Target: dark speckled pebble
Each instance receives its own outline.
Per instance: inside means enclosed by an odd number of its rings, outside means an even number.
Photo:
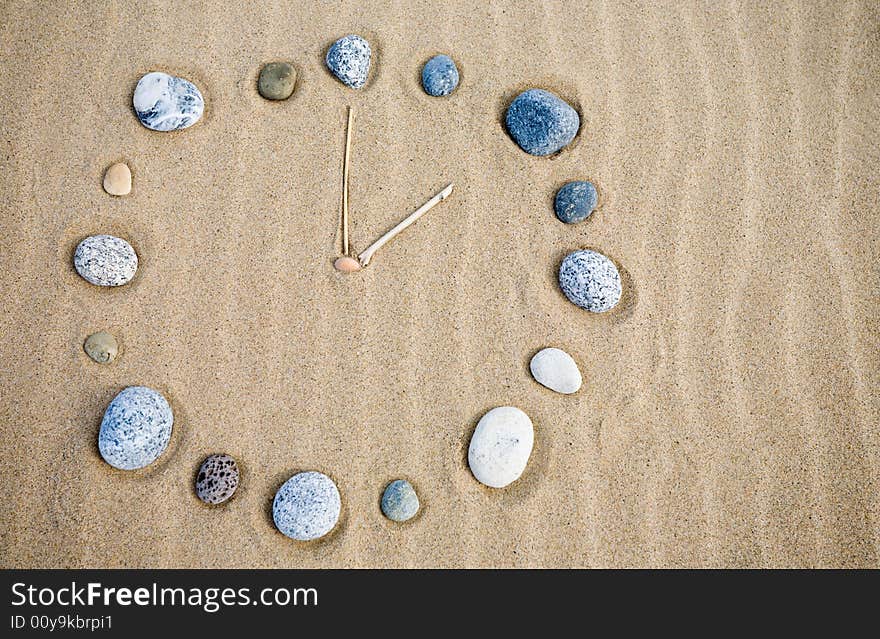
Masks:
[[[296,69],[290,64],[286,62],[272,62],[263,66],[260,72],[258,82],[258,90],[261,96],[269,100],[285,100],[291,96],[295,87],[297,76]]]
[[[569,254],[564,258],[559,270],[559,280],[560,288],[568,299],[577,306],[596,313],[608,311],[616,305],[621,297],[622,289],[620,277],[617,267],[608,257],[591,250],[579,250]]]
[[[204,461],[199,471],[196,483],[196,492],[199,499],[208,504],[219,504],[231,498],[239,483],[239,472],[237,464],[233,458],[225,454],[212,454]]]
[[[369,43],[362,37],[352,34],[339,39],[329,48],[325,60],[326,66],[342,83],[351,88],[360,89],[365,85],[369,74],[372,53]]]
[[[389,519],[393,521],[400,522],[406,521],[415,516],[418,511],[420,506],[418,497],[412,485],[406,480],[399,479],[390,483],[386,488],[383,494],[381,502],[381,508],[384,515]]]
[[[598,197],[595,186],[589,181],[572,181],[560,188],[555,197],[554,207],[557,218],[564,223],[571,224],[581,222],[587,219],[596,208]]]

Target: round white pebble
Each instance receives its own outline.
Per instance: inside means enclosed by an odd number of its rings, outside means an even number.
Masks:
[[[122,470],[133,470],[145,467],[157,459],[165,450],[171,437],[173,422],[173,411],[166,399],[158,392],[148,387],[136,386],[125,388],[113,399],[106,410],[99,431],[98,442],[100,454],[109,465]]]
[[[283,484],[276,493],[273,503],[273,519],[277,529],[286,536],[299,541],[307,541],[319,538],[330,532],[338,521],[341,510],[341,498],[335,483],[327,476],[317,471],[308,471],[294,475]]]
[[[74,265],[79,275],[92,284],[109,287],[120,286],[129,282],[135,275],[138,264],[138,257],[131,245],[123,239],[108,235],[97,235],[85,238],[76,248],[74,256]]]
[[[505,487],[519,478],[524,471],[532,451],[534,440],[534,430],[530,418],[520,409],[510,406],[502,406],[488,411],[479,421],[471,440],[468,455],[468,462],[471,470],[477,480],[490,487],[499,488]]]
[[[530,360],[530,371],[537,382],[550,389],[559,393],[566,394],[574,393],[579,390],[582,384],[582,377],[575,361],[569,354],[559,348],[543,348]]]

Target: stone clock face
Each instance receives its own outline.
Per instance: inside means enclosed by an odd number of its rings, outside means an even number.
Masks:
[[[411,539],[447,547],[473,523],[508,516],[549,495],[542,478],[553,471],[553,454],[576,446],[575,426],[590,397],[554,395],[531,379],[528,361],[543,345],[578,344],[597,327],[558,290],[557,271],[564,253],[583,244],[546,211],[566,156],[543,160],[519,150],[538,143],[533,155],[546,155],[550,145],[511,135],[510,124],[497,121],[511,102],[491,108],[481,96],[470,55],[456,56],[463,68],[461,85],[452,90],[442,77],[425,84],[390,65],[380,39],[367,74],[349,52],[339,54],[337,79],[310,56],[295,56],[295,90],[284,100],[267,100],[260,64],[169,64],[157,71],[144,55],[99,106],[112,114],[85,143],[91,163],[115,162],[104,183],[106,194],[83,196],[83,214],[64,217],[58,255],[73,255],[74,270],[62,268],[54,298],[65,318],[76,317],[70,339],[93,334],[87,354],[110,362],[97,367],[81,354],[66,370],[73,383],[69,421],[86,409],[99,447],[72,427],[52,449],[69,459],[58,478],[70,495],[51,500],[56,517],[79,516],[81,503],[99,520],[116,523],[88,530],[99,542],[70,552],[71,561],[119,566],[145,551],[145,564],[170,564],[181,551],[192,565],[357,565],[356,551],[367,539]],[[369,267],[347,276],[332,269],[340,250],[340,190],[346,107],[357,110],[350,164],[350,239],[354,256],[448,183],[455,182],[455,194],[386,247]],[[394,492],[380,502],[383,487],[402,477],[419,496],[418,516],[402,530],[391,526]],[[337,510],[312,526],[289,517],[313,496]],[[126,502],[138,513],[156,513],[147,525],[128,525]],[[520,451],[500,465],[491,457],[506,445]],[[278,531],[296,539],[321,539],[306,550],[279,537]],[[236,483],[232,500],[207,509],[193,499],[224,501],[231,494],[230,476]],[[158,424],[155,433],[132,432],[145,418]],[[510,420],[510,431],[498,431],[485,417]],[[220,532],[197,543],[199,528],[209,525]],[[171,535],[179,546],[170,552],[155,540]],[[64,531],[64,543],[75,547],[82,532]],[[231,461],[200,462],[213,453],[225,453]],[[517,413],[491,412],[496,406],[518,406]],[[611,353],[612,346],[598,344],[592,353]]]

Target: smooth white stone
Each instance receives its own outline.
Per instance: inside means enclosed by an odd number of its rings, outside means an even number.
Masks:
[[[193,83],[185,79],[159,72],[152,72],[143,76],[137,84],[133,97],[133,105],[139,120],[147,128],[158,131],[169,131],[183,129],[193,125],[201,118],[204,108],[204,102],[201,92]]]
[[[74,266],[78,273],[85,279],[94,285],[111,287],[124,285],[134,277],[138,264],[137,254],[128,242],[123,239],[108,235],[97,235],[88,237],[77,246],[74,256]]]
[[[534,439],[534,430],[530,418],[520,409],[510,406],[502,406],[488,411],[479,421],[471,440],[468,455],[468,462],[471,470],[477,480],[490,487],[499,488],[505,487],[520,477],[525,469],[533,447]]]
[[[571,394],[579,390],[582,384],[582,376],[573,358],[563,350],[551,347],[542,349],[531,359],[530,370],[535,380],[539,383],[554,391],[564,394]]]

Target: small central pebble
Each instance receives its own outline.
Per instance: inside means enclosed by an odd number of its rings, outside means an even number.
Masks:
[[[406,480],[399,479],[390,483],[384,491],[381,502],[381,508],[384,515],[392,521],[401,522],[409,520],[417,514],[420,506],[418,497],[412,485]]]
[[[116,357],[118,353],[118,343],[114,336],[104,331],[100,331],[88,336],[84,343],[84,350],[89,357],[95,362],[103,364],[112,362]]]
[[[600,253],[590,250],[577,250],[564,258],[559,270],[559,282],[561,290],[572,303],[591,312],[600,313],[610,310],[618,303],[622,293],[622,287],[618,269],[610,259]]]
[[[362,37],[352,34],[339,39],[330,47],[326,55],[325,62],[328,68],[342,83],[351,88],[358,89],[362,88],[366,83],[370,69],[372,53],[369,43]]]
[[[160,72],[152,72],[143,76],[138,82],[133,95],[133,105],[137,116],[142,125],[150,129],[163,132],[184,129],[194,125],[201,117],[204,110],[204,100],[198,88],[191,81]]]
[[[276,493],[273,503],[273,519],[278,530],[288,537],[302,542],[317,539],[327,534],[335,527],[341,513],[341,500],[339,492],[333,480],[320,472],[309,471],[294,475],[283,484]]]
[[[273,62],[265,65],[260,71],[258,83],[258,90],[261,96],[269,100],[285,100],[291,96],[295,87],[297,76],[296,69],[290,64],[286,62]]]
[[[206,458],[200,468],[196,482],[196,494],[203,502],[214,505],[222,503],[230,499],[238,487],[239,481],[239,470],[235,461],[231,456],[224,454],[213,454]]]
[[[124,163],[117,163],[112,165],[106,170],[103,181],[103,188],[109,194],[115,196],[123,196],[130,193],[132,185],[132,176],[129,167]]]
[[[138,264],[137,254],[129,243],[123,239],[108,235],[97,235],[85,238],[76,248],[74,256],[74,265],[79,275],[92,284],[99,286],[114,287],[126,284],[134,277]]]

